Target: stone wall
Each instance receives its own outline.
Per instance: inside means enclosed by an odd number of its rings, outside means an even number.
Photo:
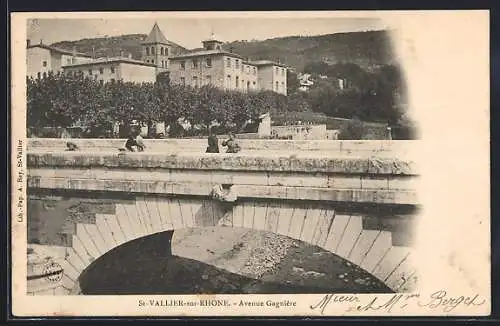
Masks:
[[[327,132],[326,125],[290,125],[286,126],[271,126],[271,135],[278,138],[289,137],[293,140],[323,140],[327,139]]]
[[[353,153],[367,155],[388,155],[400,157],[405,156],[410,156],[417,151],[419,145],[419,141],[391,141],[383,140],[379,141],[321,140],[277,140],[255,139],[237,139],[242,149],[242,153],[267,151],[270,155],[274,152],[287,153],[314,152],[314,155],[328,155],[349,154]],[[69,139],[47,138],[28,138],[28,151],[42,151],[49,152],[65,150],[67,141],[70,141],[78,145],[80,151],[116,151],[124,146],[126,139]],[[147,147],[145,152],[162,152],[166,153],[187,152],[192,152],[203,153],[207,146],[207,139],[145,139],[145,143]],[[219,142],[226,138],[219,137]]]

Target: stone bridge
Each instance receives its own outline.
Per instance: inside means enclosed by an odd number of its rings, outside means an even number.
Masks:
[[[359,266],[379,279],[395,291],[407,291],[413,289],[418,279],[411,262],[411,233],[419,208],[415,183],[418,179],[415,163],[408,159],[396,158],[390,155],[358,155],[334,152],[324,156],[315,150],[302,150],[292,156],[282,152],[255,151],[250,154],[208,154],[191,151],[175,154],[157,152],[125,153],[110,150],[65,152],[57,148],[51,152],[31,142],[28,153],[28,294],[80,294],[79,277],[90,265],[112,249],[132,240],[169,230],[214,226],[237,227],[274,232],[321,247]],[[223,196],[213,196],[221,191]]]

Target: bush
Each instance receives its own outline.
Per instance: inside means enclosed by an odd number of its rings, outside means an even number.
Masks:
[[[362,122],[356,117],[355,117],[347,123],[343,129],[341,129],[340,138],[340,139],[345,140],[361,140],[364,134],[364,126]]]

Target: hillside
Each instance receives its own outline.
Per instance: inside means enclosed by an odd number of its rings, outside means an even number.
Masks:
[[[280,38],[275,38],[262,41],[237,41],[226,44],[226,48],[233,48],[235,52],[254,60],[261,59],[279,60],[283,63],[296,68],[299,73],[308,62],[322,61],[326,61],[332,64],[339,62],[344,62],[355,63],[365,68],[375,65],[379,65],[392,63],[394,59],[389,34],[385,31],[369,31],[361,32],[341,33],[306,37],[296,36]]]
[[[392,52],[389,35],[386,31],[369,31],[365,32],[354,32],[302,37],[296,36],[276,38],[260,41],[237,41],[226,43],[224,48],[254,60],[262,59],[279,60],[283,63],[295,68],[300,72],[306,64],[310,62],[326,60],[330,63],[343,62],[355,63],[365,68],[375,65],[392,63],[394,59]],[[92,38],[75,41],[65,41],[52,44],[54,46],[69,50],[76,46],[76,51],[91,54],[94,47],[96,57],[107,56],[117,56],[130,53],[134,59],[141,59],[141,41],[146,38],[146,34],[129,34],[120,36],[103,38]],[[182,46],[178,45],[175,51],[179,53],[187,51]]]
[[[51,45],[63,49],[72,50],[75,46],[77,51],[91,55],[94,48],[96,57],[103,57],[107,56],[112,57],[131,54],[133,59],[141,59],[141,53],[142,49],[141,42],[148,36],[145,34],[129,34],[120,36],[93,38],[83,39],[75,41],[65,41],[54,43]],[[174,49],[174,53],[182,53],[188,51],[183,47],[176,44],[176,48]]]

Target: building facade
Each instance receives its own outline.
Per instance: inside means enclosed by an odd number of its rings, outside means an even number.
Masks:
[[[269,90],[286,95],[286,80],[287,70],[286,66],[270,61],[259,61],[253,62],[248,60],[242,56],[232,52],[225,51],[222,47],[222,42],[216,39],[213,33],[210,39],[203,41],[203,49],[175,56],[169,58],[170,81],[175,84],[188,85],[194,87],[200,87],[206,85],[212,85],[216,87],[228,90],[236,90],[244,92],[262,90]]]
[[[246,92],[262,90],[267,90],[286,95],[287,66],[269,60],[251,61],[240,55],[223,49],[223,43],[216,38],[214,34],[207,40],[202,41],[203,48],[189,51],[175,43],[166,39],[156,22],[147,37],[141,42],[142,50],[141,60],[134,60],[130,57],[108,58],[93,59],[92,56],[81,54],[44,45],[28,46],[27,64],[28,68],[28,75],[33,77],[50,71],[70,73],[79,73],[103,82],[111,82],[119,80],[134,82],[155,82],[157,74],[168,71],[171,83],[196,87],[211,85],[222,89]]]
[[[67,65],[63,67],[64,72],[68,74],[81,74],[86,77],[92,78],[99,81],[101,84],[109,82],[121,81],[126,82],[134,82],[138,83],[147,82],[156,82],[157,66],[151,63],[147,63],[129,58],[120,58],[108,58],[96,60],[86,63]]]
[[[282,94],[287,95],[287,67],[278,63],[266,60],[253,62],[253,64],[258,67],[258,78],[259,88],[262,90],[267,90],[276,92]]]
[[[63,50],[41,43],[33,45],[27,40],[27,53],[26,58],[27,76],[34,78],[41,78],[50,72],[58,73],[63,71],[63,66],[70,64],[78,64],[90,62],[92,61],[92,56],[76,52],[75,50],[71,51]]]

